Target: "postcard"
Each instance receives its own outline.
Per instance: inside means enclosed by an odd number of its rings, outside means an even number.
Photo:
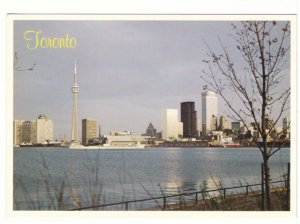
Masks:
[[[8,212],[14,216],[21,216],[29,212],[34,215],[47,214],[58,211],[68,216],[92,215],[101,216],[112,210],[124,216],[128,210],[140,216],[154,214],[180,215],[184,212],[201,217],[213,214],[222,215],[225,210],[235,217],[251,211],[254,216],[265,216],[270,211],[277,211],[271,216],[294,217],[296,210],[296,150],[296,65],[295,16],[287,15],[114,15],[51,15],[17,14],[8,16],[8,73],[10,122],[8,156],[8,169],[11,173],[8,177]]]

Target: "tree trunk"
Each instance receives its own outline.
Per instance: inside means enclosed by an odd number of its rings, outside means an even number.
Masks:
[[[264,174],[265,190],[266,207],[266,210],[270,211],[272,208],[271,197],[270,180],[270,175],[269,162],[269,158],[266,156],[264,156]]]

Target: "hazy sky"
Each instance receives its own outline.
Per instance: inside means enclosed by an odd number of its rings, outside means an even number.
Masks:
[[[72,96],[71,91],[75,57],[77,61],[78,82],[80,90],[78,97],[78,123],[81,130],[81,118],[95,118],[105,134],[112,130],[129,130],[137,134],[144,133],[149,123],[152,122],[155,128],[160,132],[160,110],[166,108],[174,108],[180,110],[180,103],[184,101],[195,101],[198,119],[201,118],[201,97],[202,87],[205,83],[200,78],[201,72],[204,67],[202,60],[206,58],[207,49],[204,44],[204,40],[213,48],[218,45],[218,35],[226,45],[235,46],[232,39],[229,35],[232,31],[230,22],[185,21],[14,21],[14,50],[18,56],[17,65],[22,68],[30,67],[33,63],[37,63],[33,71],[14,71],[14,119],[32,120],[42,113],[54,122],[54,137],[65,134],[69,137],[71,132]],[[42,31],[41,37],[65,37],[67,33],[78,41],[75,49],[39,49],[31,50],[27,49],[23,35],[26,30]],[[219,113],[223,114],[226,110],[219,99]],[[232,54],[238,62],[239,55],[232,50]],[[286,83],[290,82],[288,77]]]

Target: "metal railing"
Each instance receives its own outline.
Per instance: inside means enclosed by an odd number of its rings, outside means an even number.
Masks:
[[[264,184],[265,183],[260,183],[258,184],[250,184],[231,187],[221,188],[209,190],[204,190],[193,192],[175,194],[171,195],[167,195],[156,197],[149,198],[145,199],[132,200],[120,202],[104,204],[99,204],[101,205],[83,207],[71,209],[71,211],[86,210],[91,209],[102,208],[120,205],[125,205],[125,210],[127,211],[129,207],[129,204],[134,203],[142,202],[151,201],[163,200],[163,204],[162,209],[165,210],[168,204],[167,203],[167,199],[171,198],[189,196],[194,196],[195,200],[194,198],[195,203],[197,203],[199,199],[198,194],[202,195],[202,199],[204,199],[203,194],[211,193],[216,192],[221,192],[222,194],[221,196],[225,199],[227,195],[226,194],[227,190],[237,189],[241,189],[239,188],[245,189],[245,195],[249,195],[249,188],[257,186],[263,186]],[[283,183],[285,183],[283,188],[287,189],[289,186],[289,184],[287,180],[280,180],[276,181],[271,181],[270,184]]]

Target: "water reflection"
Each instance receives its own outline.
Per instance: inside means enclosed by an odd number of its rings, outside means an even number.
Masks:
[[[180,190],[179,186],[180,186],[182,181],[180,173],[182,172],[182,151],[178,151],[177,149],[167,149],[164,153],[165,159],[165,174],[166,178],[164,182],[158,185],[161,191],[165,192],[167,194],[176,194]]]

